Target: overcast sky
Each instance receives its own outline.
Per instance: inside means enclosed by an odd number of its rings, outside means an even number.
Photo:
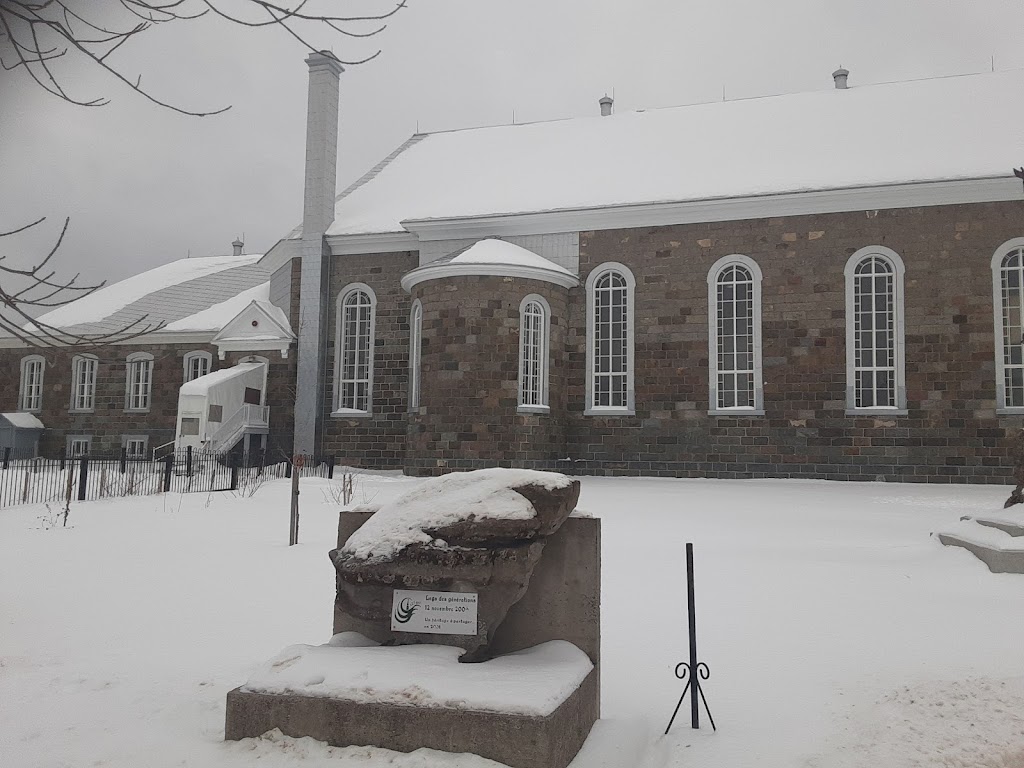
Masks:
[[[408,0],[410,6],[389,20],[387,31],[367,41],[317,34],[312,39],[345,59],[383,50],[378,59],[342,74],[338,188],[343,187],[416,132],[519,122],[598,114],[598,98],[614,91],[616,112],[716,100],[727,99],[832,88],[830,73],[841,64],[851,71],[850,86],[987,70],[1024,69],[1024,0],[855,0],[851,2],[791,0]],[[229,252],[232,239],[245,233],[246,252],[264,252],[301,220],[307,74],[302,47],[281,30],[250,30],[205,18],[155,27],[115,52],[116,64],[162,98],[195,110],[233,106],[226,114],[203,118],[185,117],[150,104],[110,78],[96,77],[71,60],[63,72],[78,97],[107,96],[112,103],[102,108],[74,107],[46,94],[21,75],[0,71],[0,232],[46,214],[54,235],[64,215],[73,220],[57,264],[62,270],[113,281],[178,258]],[[387,1],[362,0],[358,8],[388,8]],[[356,4],[339,0],[330,5],[348,9]],[[9,253],[11,244],[0,240],[0,253]]]

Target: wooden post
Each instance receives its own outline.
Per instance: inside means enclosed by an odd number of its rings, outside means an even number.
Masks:
[[[3,463],[2,467],[4,470],[8,469],[9,465],[11,451],[11,447],[5,447],[3,457]]]
[[[80,462],[79,486],[78,493],[78,501],[85,501],[87,493],[87,482],[89,461],[87,456],[82,456]]]
[[[165,462],[163,484],[163,488],[164,492],[169,492],[171,489],[171,483],[174,458],[174,454],[172,453],[165,458]]]
[[[233,461],[231,465],[230,490],[234,491],[238,489],[239,467],[237,461]]]
[[[303,455],[295,455],[291,463],[295,466],[291,474],[292,484],[292,492],[291,505],[290,524],[289,547],[298,543],[299,521],[299,482],[304,459]]]
[[[336,462],[337,458],[335,454],[333,454],[329,457],[328,472],[328,479],[333,479]]]

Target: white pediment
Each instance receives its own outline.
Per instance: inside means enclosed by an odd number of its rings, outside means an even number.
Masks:
[[[222,328],[213,338],[213,344],[217,346],[220,359],[224,359],[227,352],[278,350],[283,358],[288,356],[288,350],[295,337],[287,317],[280,308],[265,301],[254,300],[227,323]]]

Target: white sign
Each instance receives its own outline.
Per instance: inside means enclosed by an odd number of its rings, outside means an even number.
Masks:
[[[477,593],[451,592],[434,592],[403,590],[394,590],[391,623],[392,631],[439,634],[470,635],[477,635]]]

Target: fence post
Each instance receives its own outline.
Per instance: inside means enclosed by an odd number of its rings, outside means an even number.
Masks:
[[[231,491],[237,490],[238,486],[239,469],[237,461],[232,461],[231,467],[230,488]]]
[[[82,456],[81,459],[79,480],[78,499],[80,501],[85,501],[87,493],[87,482],[89,461],[87,456]]]
[[[332,454],[329,458],[328,471],[328,479],[333,479],[336,462],[336,455]]]
[[[62,452],[60,459],[60,471],[64,471],[66,467],[66,454]]]
[[[192,446],[186,446],[186,476],[191,477],[193,473],[192,471],[193,465],[193,450]]]
[[[262,448],[259,454],[259,461],[258,466],[257,477],[261,477],[263,473],[265,465],[266,453],[266,449]]]
[[[163,488],[164,492],[169,492],[171,489],[172,472],[174,459],[174,454],[173,453],[165,457],[165,462],[163,484]]]
[[[125,475],[127,468],[127,448],[122,446],[120,461],[120,473]]]
[[[292,470],[292,462],[287,460],[285,468],[285,478],[291,478],[293,473]]]
[[[11,447],[5,447],[3,457],[3,468],[4,470],[8,469],[11,451]]]

